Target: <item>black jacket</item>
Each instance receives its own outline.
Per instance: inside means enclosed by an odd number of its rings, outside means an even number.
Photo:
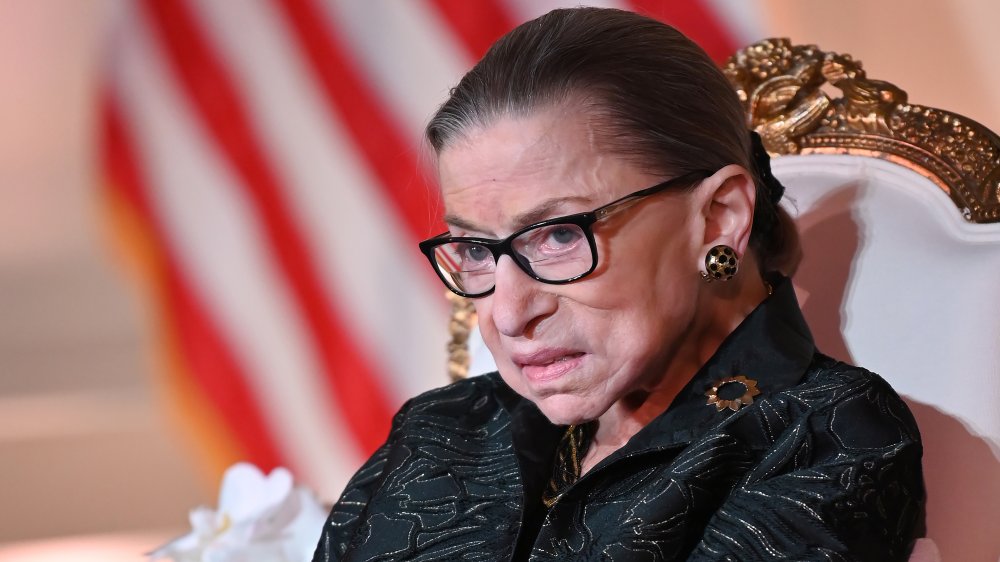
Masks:
[[[589,471],[548,511],[540,504],[541,492],[551,474],[553,449],[565,429],[551,425],[533,404],[512,392],[495,373],[462,381],[412,399],[397,414],[387,441],[351,480],[325,526],[313,562],[337,560],[756,560],[905,560],[922,523],[924,495],[920,462],[922,451],[916,424],[903,402],[880,376],[817,354],[789,282],[785,282],[734,331],[667,409],[621,448]],[[715,380],[741,374],[757,381],[762,394],[737,412],[707,406],[705,393]]]

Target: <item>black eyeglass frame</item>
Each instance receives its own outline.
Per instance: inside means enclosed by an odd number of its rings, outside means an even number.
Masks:
[[[487,296],[495,290],[495,282],[489,290],[475,293],[464,292],[454,288],[440,268],[434,254],[437,246],[450,243],[469,243],[484,247],[490,251],[496,265],[503,255],[508,255],[523,272],[533,279],[546,284],[559,285],[571,283],[587,276],[595,270],[598,262],[597,248],[592,229],[593,224],[627,208],[644,198],[660,193],[672,187],[702,180],[715,173],[707,170],[699,170],[666,180],[658,184],[629,194],[591,211],[556,217],[528,225],[514,232],[502,240],[474,237],[452,237],[448,231],[418,243],[420,250],[427,257],[435,272],[448,289],[460,296],[467,298],[479,298]],[[527,231],[558,224],[576,225],[582,229],[588,242],[591,252],[592,264],[585,272],[567,279],[551,280],[537,276],[526,261],[513,250],[513,241]]]

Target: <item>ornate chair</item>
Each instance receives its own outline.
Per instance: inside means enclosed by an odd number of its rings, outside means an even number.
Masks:
[[[793,280],[818,345],[825,353],[879,372],[904,396],[918,421],[925,445],[924,467],[928,493],[927,532],[944,560],[995,560],[1000,552],[1000,534],[991,531],[1000,517],[1000,171],[1000,137],[974,121],[954,113],[909,103],[905,92],[892,84],[867,77],[859,61],[812,46],[793,45],[786,39],[766,39],[731,56],[724,68],[745,106],[749,125],[760,133],[773,158],[772,169],[787,187],[787,205],[799,225],[804,256]],[[492,359],[476,333],[472,304],[455,297],[449,369],[452,378],[493,370]]]

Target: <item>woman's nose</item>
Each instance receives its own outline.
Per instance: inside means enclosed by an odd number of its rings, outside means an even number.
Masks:
[[[508,337],[519,337],[529,335],[536,322],[554,311],[557,303],[556,297],[544,289],[546,285],[532,278],[526,273],[508,256],[502,256],[497,264],[495,272],[495,288],[491,297],[493,322],[500,333]]]

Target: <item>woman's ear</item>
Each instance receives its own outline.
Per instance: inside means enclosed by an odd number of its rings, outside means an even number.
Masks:
[[[746,168],[738,165],[727,165],[702,182],[701,213],[705,223],[703,244],[705,252],[717,245],[726,245],[732,247],[741,258],[745,254],[749,241],[753,220],[756,195],[756,188],[750,173]]]

